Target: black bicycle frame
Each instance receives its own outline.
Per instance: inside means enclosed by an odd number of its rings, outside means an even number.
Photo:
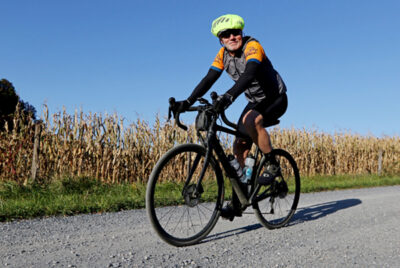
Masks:
[[[225,127],[217,124],[218,115],[214,112],[211,118],[212,118],[211,123],[207,132],[207,137],[205,141],[198,130],[198,134],[206,148],[207,149],[204,162],[199,179],[196,185],[196,190],[192,193],[196,197],[200,195],[202,191],[201,183],[209,163],[213,150],[218,157],[218,159],[229,178],[233,188],[238,197],[243,208],[268,197],[269,195],[264,193],[257,197],[255,197],[260,187],[257,183],[256,189],[252,189],[250,197],[248,198],[245,193],[248,190],[243,188],[248,186],[239,183],[239,179],[235,170],[231,165],[217,137],[217,131],[219,131],[233,135],[240,138],[250,138],[236,130],[237,126],[226,118],[224,111],[220,115],[225,124],[233,128],[231,129]],[[189,166],[189,172],[185,184],[184,189],[186,189],[199,162],[201,156],[197,156],[191,168]],[[259,162],[254,165],[258,167],[257,171],[253,173],[250,181],[254,186],[255,175],[259,174],[261,166],[258,164],[263,162],[264,155]],[[180,122],[179,117],[179,113],[174,113],[175,121],[180,128],[187,130],[187,127]],[[169,101],[170,105],[169,114],[169,119],[175,103],[175,99],[170,97]],[[189,111],[198,111],[202,108],[200,107],[192,107],[187,110]],[[211,92],[211,98],[215,101],[217,97],[216,92]],[[256,146],[255,159],[258,159],[258,155],[261,151]],[[205,103],[211,106],[206,100],[202,99],[201,102]],[[270,123],[272,125],[280,122],[279,121]]]
[[[218,159],[229,178],[234,191],[235,191],[243,208],[248,206],[252,204],[259,187],[259,184],[256,189],[251,192],[251,196],[248,198],[245,193],[248,190],[243,188],[248,186],[239,183],[239,179],[235,170],[230,163],[216,135],[217,131],[220,131],[231,134],[237,137],[247,137],[237,131],[216,124],[217,117],[213,115],[211,124],[209,129],[207,133],[207,137],[205,141],[205,145],[207,149],[204,164],[197,185],[196,189],[200,189],[201,182],[208,166],[210,157],[213,151],[217,154]],[[257,159],[260,151],[256,146],[255,159]],[[258,174],[258,169],[257,172],[253,172],[251,180],[253,184],[255,174]],[[222,116],[225,117],[224,113]],[[228,122],[228,120],[223,120]],[[188,182],[190,179],[188,177]]]

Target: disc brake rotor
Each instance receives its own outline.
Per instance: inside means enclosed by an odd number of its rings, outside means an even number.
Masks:
[[[202,187],[200,185],[200,193],[199,191],[196,195],[196,186],[197,185],[194,184],[190,185],[185,189],[184,194],[183,192],[185,202],[189,207],[193,207],[197,205],[199,203],[202,191]]]

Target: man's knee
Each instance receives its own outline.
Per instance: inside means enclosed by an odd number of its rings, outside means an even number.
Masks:
[[[245,126],[246,130],[253,129],[255,126],[255,120],[256,116],[254,112],[255,111],[250,111],[243,117],[242,122],[242,124]]]
[[[263,123],[264,125],[264,122],[263,117],[260,113],[255,119],[254,123],[256,128],[260,127],[264,128]]]
[[[242,122],[248,132],[250,133],[260,127],[264,128],[263,127],[263,116],[259,113],[255,111],[251,110],[253,111],[249,111],[243,118],[243,120]]]

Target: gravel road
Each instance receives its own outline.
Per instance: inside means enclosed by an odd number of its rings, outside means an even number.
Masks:
[[[248,209],[243,217],[237,218],[232,222],[220,219],[211,234],[200,244],[184,248],[175,248],[161,241],[150,227],[145,210],[136,210],[102,214],[47,218],[6,223],[0,223],[0,267],[7,267],[400,267],[400,186],[326,192],[301,195],[299,207],[291,224],[287,227],[275,230],[268,230],[260,225],[252,211]]]

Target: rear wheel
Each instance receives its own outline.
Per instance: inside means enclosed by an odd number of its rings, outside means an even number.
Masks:
[[[294,214],[297,207],[300,195],[300,177],[296,162],[288,152],[280,149],[274,149],[271,153],[279,165],[280,169],[279,174],[271,185],[265,186],[261,186],[257,194],[257,198],[261,199],[253,205],[256,215],[262,225],[270,229],[280,228],[286,225],[290,220]],[[263,168],[259,169],[257,175],[259,176],[263,173]],[[265,166],[262,161],[259,166]],[[257,187],[257,179],[255,183]]]
[[[168,151],[158,162],[151,173],[148,184],[146,194],[146,209],[152,225],[160,237],[166,242],[175,246],[185,246],[195,244],[205,237],[212,229],[215,225],[218,219],[224,196],[223,197],[224,190],[222,173],[214,158],[211,157],[202,182],[197,186],[199,177],[205,160],[206,149],[202,146],[195,144],[184,144],[175,147]]]

